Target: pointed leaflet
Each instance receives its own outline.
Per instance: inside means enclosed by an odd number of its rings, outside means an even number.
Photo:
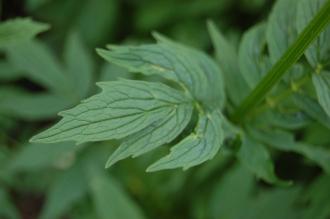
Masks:
[[[48,143],[62,141],[73,140],[79,143],[123,138],[139,131],[153,125],[163,118],[171,114],[179,108],[185,107],[190,104],[190,99],[183,95],[180,91],[172,89],[164,84],[140,81],[122,80],[123,81],[104,82],[98,84],[103,89],[101,93],[86,100],[74,108],[60,113],[63,119],[51,128],[33,138],[32,141]]]
[[[329,64],[330,52],[330,26],[328,25],[311,46],[306,50],[305,54],[310,64],[315,68],[319,65]],[[297,16],[297,28],[300,33],[304,28],[316,14],[320,9],[326,2],[328,0],[301,0],[298,5]]]
[[[229,44],[222,34],[218,30],[213,22],[208,22],[208,29],[215,51],[216,57],[220,67],[223,72],[226,83],[226,91],[229,97],[234,104],[239,104],[247,94],[249,90],[248,86],[243,77],[237,64],[238,57],[235,50],[233,46]]]
[[[191,134],[176,145],[171,148],[171,152],[165,157],[148,167],[147,171],[151,172],[166,169],[170,169],[182,167],[185,170],[193,166],[195,166],[213,158],[218,151],[223,141],[224,136],[222,128],[222,116],[220,112],[215,111],[210,114],[200,116],[195,132]]]
[[[317,94],[318,100],[318,101],[323,108],[324,110],[330,118],[330,72],[326,71],[324,71],[316,75],[315,73],[313,76],[313,83]]]
[[[273,183],[286,186],[287,182],[282,181],[275,176],[274,166],[268,151],[263,145],[255,141],[251,138],[247,136],[243,136],[243,139],[241,147],[237,155],[241,163],[245,166],[258,177],[266,181],[266,182]]]
[[[110,166],[118,161],[131,156],[136,157],[145,153],[173,140],[176,136],[177,137],[186,126],[190,120],[192,112],[192,107],[189,105],[184,105],[176,109],[172,113],[156,122],[148,127],[126,138],[124,141],[119,147],[112,155],[107,162],[106,167],[110,167]]]
[[[41,23],[33,21],[29,18],[15,18],[17,19],[9,20],[0,23],[0,47],[9,46],[13,44],[15,44],[28,40],[32,38],[39,33],[44,31],[48,29],[50,27],[46,24]]]
[[[266,72],[270,66],[269,62],[263,53],[266,46],[266,38],[265,31],[266,25],[263,23],[253,27],[246,32],[243,36],[239,49],[239,64],[240,70],[247,83],[252,90],[255,86]]]
[[[194,96],[194,98],[202,103],[204,103],[205,107],[217,107],[223,105],[224,99],[223,82],[221,72],[213,61],[206,55],[196,50],[173,42],[158,34],[154,34],[158,42],[157,44],[144,45],[138,46],[109,46],[110,51],[106,50],[98,50],[99,54],[108,61],[126,68],[130,71],[150,75],[157,74],[167,79],[172,80],[177,82]]]

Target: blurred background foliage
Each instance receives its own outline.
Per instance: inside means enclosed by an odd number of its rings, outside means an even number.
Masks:
[[[57,112],[77,104],[82,99],[96,92],[95,81],[112,80],[118,77],[130,77],[124,69],[104,63],[95,53],[95,48],[110,44],[138,44],[152,41],[151,31],[158,31],[180,42],[211,52],[211,43],[206,28],[206,19],[212,19],[236,48],[243,31],[266,18],[273,4],[273,0],[9,0],[1,0],[1,21],[17,17],[31,17],[35,20],[51,25],[51,29],[40,35],[38,39],[0,52],[0,219],[7,219],[72,219],[139,219],[146,218],[169,219],[191,219],[304,218],[329,218],[330,208],[330,177],[321,174],[321,170],[294,153],[288,152],[274,153],[276,172],[280,178],[293,181],[293,186],[287,187],[273,186],[257,179],[234,159],[232,154],[222,150],[215,159],[188,171],[176,170],[147,173],[145,171],[147,164],[159,157],[166,149],[156,151],[137,159],[127,159],[106,170],[103,165],[118,143],[113,141],[77,146],[70,143],[47,144],[28,144],[28,138],[58,119]],[[313,142],[318,141],[330,142],[328,129],[318,128],[306,132],[306,138]],[[86,77],[80,79],[79,72],[85,72]],[[63,75],[62,79],[53,75]]]

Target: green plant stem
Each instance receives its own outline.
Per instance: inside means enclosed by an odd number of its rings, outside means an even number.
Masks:
[[[268,93],[294,63],[302,56],[304,52],[308,47],[318,36],[329,23],[330,19],[330,0],[327,0],[319,11],[299,35],[295,41],[269,71],[266,75],[257,85],[251,92],[242,102],[237,108],[231,117],[232,121],[237,123],[241,123],[249,112],[259,103],[263,100]]]

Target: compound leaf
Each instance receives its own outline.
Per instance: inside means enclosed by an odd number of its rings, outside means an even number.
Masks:
[[[314,74],[312,80],[313,78],[313,83],[317,93],[318,101],[323,108],[324,110],[330,118],[330,72],[326,71],[324,71],[319,74]]]
[[[209,114],[200,116],[199,120],[194,133],[191,134],[176,145],[171,148],[171,152],[165,157],[148,167],[147,171],[151,172],[166,169],[171,169],[181,167],[185,170],[193,166],[195,166],[213,158],[218,151],[223,142],[224,136],[222,126],[222,117],[221,112],[215,111]]]
[[[74,108],[60,113],[63,118],[60,122],[44,132],[34,137],[31,141],[48,143],[55,142],[73,140],[79,143],[123,138],[153,125],[163,118],[171,114],[179,108],[189,105],[191,100],[179,91],[159,83],[138,81],[126,80],[121,81],[105,82],[98,83],[102,89],[101,93],[86,100]]]
[[[46,24],[34,21],[32,19],[28,18],[15,18],[17,19],[8,20],[2,23],[0,23],[0,47],[8,46],[32,39],[35,35],[48,29],[50,27]]]

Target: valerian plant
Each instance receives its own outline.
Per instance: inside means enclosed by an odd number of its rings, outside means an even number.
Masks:
[[[307,126],[316,121],[330,129],[330,26],[330,0],[279,0],[275,5],[268,20],[249,29],[243,36],[238,51],[229,43],[212,22],[208,22],[208,28],[215,50],[217,62],[201,51],[177,43],[157,33],[152,34],[158,43],[136,46],[118,46],[110,45],[105,49],[98,49],[97,53],[107,61],[124,68],[133,73],[140,73],[148,77],[157,75],[160,79],[156,81],[127,80],[105,81],[96,84],[102,89],[100,93],[85,100],[75,107],[59,113],[63,118],[54,126],[32,138],[32,142],[50,143],[74,140],[77,144],[115,139],[121,142],[117,149],[109,158],[106,168],[127,157],[137,157],[164,145],[171,145],[170,153],[149,166],[146,171],[180,168],[186,169],[203,163],[213,158],[224,145],[234,153],[240,162],[258,177],[270,183],[289,184],[276,176],[270,153],[270,148],[298,153],[319,165],[325,172],[330,173],[330,153],[328,149],[315,146],[303,141],[296,141],[295,131]],[[233,147],[233,142],[239,142],[239,149]]]

